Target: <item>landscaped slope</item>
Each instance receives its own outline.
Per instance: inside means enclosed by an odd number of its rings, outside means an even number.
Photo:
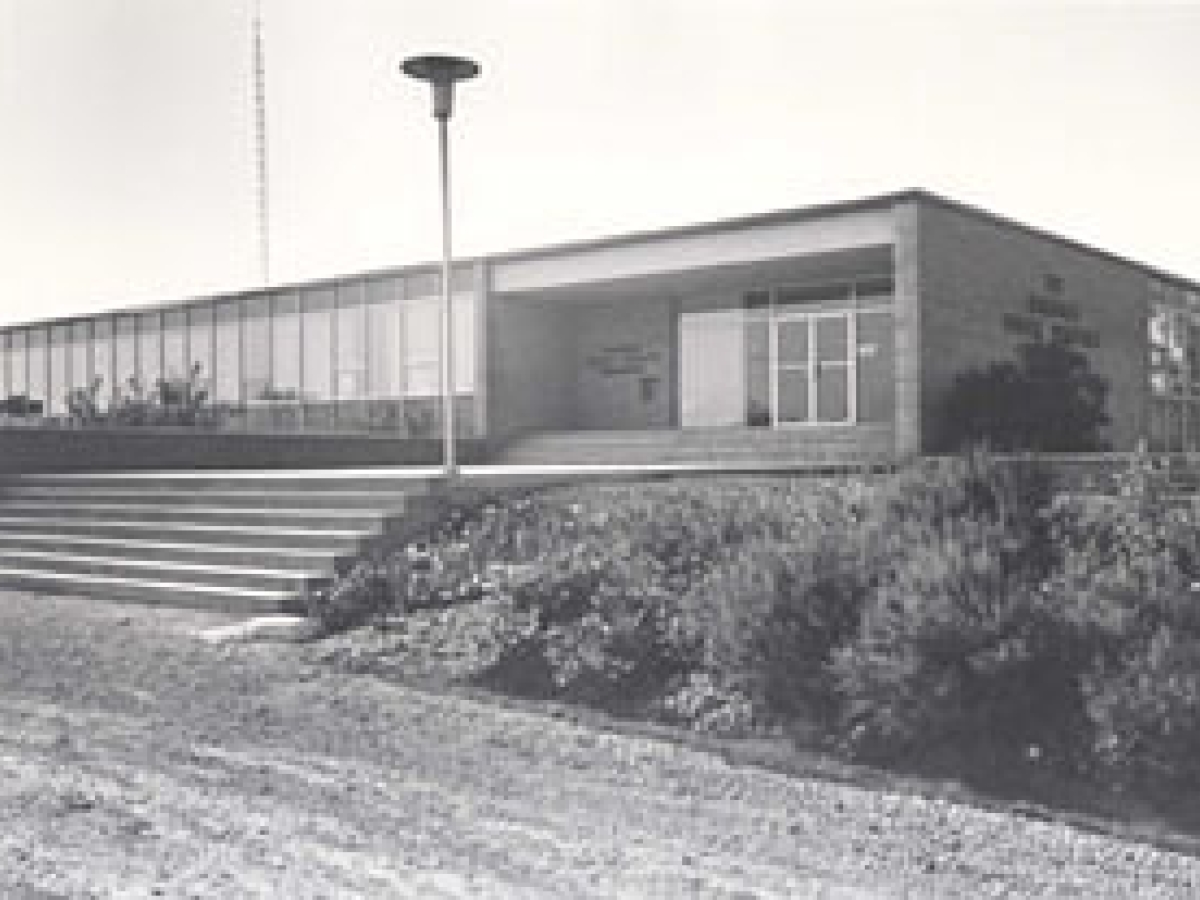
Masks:
[[[579,703],[626,716],[734,735],[775,728],[844,755],[896,767],[978,774],[993,782],[1043,781],[1052,774],[1107,790],[1115,784],[1142,798],[1187,796],[1200,782],[1194,750],[1200,735],[1200,517],[1195,506],[1163,495],[1151,459],[1137,458],[1102,497],[1060,492],[1041,466],[973,454],[885,476],[834,479],[750,477],[576,485],[545,490],[498,492],[446,520],[423,540],[400,545],[358,566],[315,610],[332,626],[366,622],[339,650],[355,668],[411,673],[431,651],[423,635],[466,650],[466,661],[441,668],[441,674],[528,696]],[[427,608],[444,610],[440,626],[416,634]]]

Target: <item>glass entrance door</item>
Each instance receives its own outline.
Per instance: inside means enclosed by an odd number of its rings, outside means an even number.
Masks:
[[[773,337],[772,394],[773,420],[777,425],[836,424],[852,422],[854,417],[854,357],[851,351],[854,344],[852,316],[847,312],[794,314],[772,320]]]

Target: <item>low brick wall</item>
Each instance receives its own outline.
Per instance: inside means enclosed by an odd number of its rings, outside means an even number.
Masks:
[[[166,469],[249,469],[318,468],[395,465],[435,465],[441,460],[440,441],[372,435],[209,431],[194,428],[165,426],[126,428],[56,428],[18,427],[0,428],[0,473],[33,472],[135,471]],[[485,441],[470,439],[458,443],[459,460],[467,464],[484,460],[487,450]]]

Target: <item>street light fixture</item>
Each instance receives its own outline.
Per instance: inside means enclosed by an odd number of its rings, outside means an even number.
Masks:
[[[440,393],[442,398],[443,438],[443,462],[445,479],[449,482],[456,474],[454,396],[454,359],[451,276],[451,212],[449,196],[448,122],[453,112],[454,83],[472,78],[481,73],[479,64],[469,59],[445,55],[423,55],[405,59],[400,70],[410,77],[431,83],[433,93],[433,114],[438,123],[439,172],[442,212],[442,288]]]

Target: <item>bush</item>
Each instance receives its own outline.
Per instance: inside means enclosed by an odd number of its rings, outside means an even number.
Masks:
[[[652,710],[653,714],[662,721],[706,733],[733,736],[744,736],[757,731],[763,723],[764,711],[756,690],[741,679],[700,670],[680,676],[671,682]]]
[[[952,740],[1001,750],[1051,738],[1045,726],[1079,717],[1082,701],[1054,689],[1064,681],[1058,668],[1078,665],[1070,648],[1074,635],[1039,594],[1038,586],[1054,565],[1049,536],[1055,523],[1048,477],[1035,467],[1007,465],[979,453],[902,475],[879,498],[862,530],[861,618],[844,645],[834,652],[831,669],[842,703],[842,717],[850,744],[858,753],[893,754]]]
[[[157,379],[149,390],[136,375],[119,384],[108,410],[102,409],[101,398],[103,378],[96,376],[86,388],[73,388],[66,394],[65,403],[71,423],[81,425],[94,425],[108,423],[120,425],[216,425],[217,411],[209,406],[209,391],[201,363],[196,362],[183,377],[170,376]]]
[[[302,612],[319,623],[323,632],[330,633],[339,631],[377,619],[392,608],[392,592],[384,566],[374,560],[361,560],[351,570],[337,579],[328,591],[304,596]]]
[[[1042,762],[1124,778],[1200,781],[1200,763],[1192,758],[1200,737],[1200,521],[1196,506],[1171,502],[1149,460],[1141,457],[1118,481],[1115,497],[1055,496],[1048,475],[1035,465],[1001,462],[980,451],[876,480],[731,479],[571,487],[484,495],[408,546],[365,562],[339,581],[319,612],[334,628],[406,610],[477,603],[504,613],[470,618],[477,630],[495,629],[484,680],[506,690],[589,703],[619,713],[656,717],[702,730],[739,734],[765,724],[821,723],[854,753],[886,757],[945,747],[987,763],[1012,763],[1035,747]]]
[[[1098,637],[1091,668],[1081,678],[1096,760],[1114,775],[1132,779],[1182,780],[1195,784],[1200,776],[1200,763],[1194,753],[1200,742],[1200,592],[1200,522],[1194,502],[1182,504],[1164,493],[1151,459],[1141,455],[1120,480],[1117,496],[1098,502],[1072,504],[1069,526],[1059,537],[1064,549],[1064,563],[1049,583],[1072,609],[1077,620],[1086,620]]]
[[[360,571],[340,580],[329,597],[329,612],[316,611],[332,625],[366,621],[385,612],[477,601],[489,596],[501,597],[533,616],[538,626],[510,648],[496,666],[506,682],[536,693],[572,698],[610,707],[651,703],[673,677],[697,667],[700,637],[684,628],[683,600],[714,571],[732,563],[746,544],[790,541],[802,519],[812,489],[803,481],[749,478],[736,480],[577,486],[539,491],[510,491],[481,496],[474,506],[456,512],[427,535],[373,563],[376,578],[370,581]]]
[[[1095,729],[1095,751],[1099,761],[1116,776],[1135,781],[1182,782],[1193,788],[1200,783],[1200,758],[1196,755],[1200,742],[1200,636],[1162,625],[1148,639],[1123,656],[1119,663],[1089,674],[1084,680],[1088,712]]]
[[[1019,348],[1017,362],[1000,362],[962,373],[953,381],[941,418],[944,424],[939,443],[944,450],[959,451],[982,441],[1000,451],[1085,451],[1106,449],[1100,431],[1110,421],[1106,412],[1107,382],[1091,371],[1087,356],[1061,340],[1028,343]]]
[[[704,672],[720,679],[736,679],[752,693],[763,642],[761,631],[774,601],[779,559],[798,542],[815,507],[812,487],[796,481],[748,479],[730,482],[699,482],[572,491],[556,499],[572,501],[543,511],[538,524],[543,538],[526,543],[547,546],[547,532],[571,536],[532,566],[533,573],[514,592],[518,605],[538,610],[543,627],[515,652],[544,661],[548,692],[626,712],[644,709],[668,692],[671,680]]]

